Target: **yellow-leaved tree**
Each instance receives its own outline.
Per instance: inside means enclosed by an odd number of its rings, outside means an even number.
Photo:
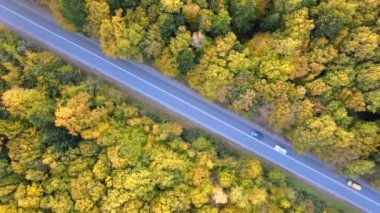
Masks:
[[[58,107],[55,113],[56,117],[55,123],[57,127],[65,127],[69,132],[71,134],[75,136],[80,135],[85,139],[95,139],[99,137],[103,131],[107,129],[109,125],[108,122],[108,115],[109,109],[102,107],[98,107],[92,110],[90,100],[91,96],[87,93],[81,91],[80,93],[68,100],[67,103],[61,103]]]

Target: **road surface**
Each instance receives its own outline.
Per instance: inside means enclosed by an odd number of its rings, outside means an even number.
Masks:
[[[217,134],[284,169],[316,187],[325,191],[367,212],[380,213],[380,193],[363,184],[363,189],[359,192],[347,186],[345,178],[337,175],[321,163],[309,156],[299,155],[284,142],[273,136],[255,124],[205,100],[201,97],[179,83],[162,75],[150,68],[129,61],[112,59],[104,55],[97,44],[88,40],[77,34],[65,31],[41,14],[15,0],[0,0],[0,22],[17,32],[42,44],[49,49],[75,62],[91,68],[103,76],[139,93],[204,128]],[[263,140],[259,140],[249,135],[253,128],[258,129],[264,134]],[[281,154],[272,149],[277,143],[289,150],[286,155]]]

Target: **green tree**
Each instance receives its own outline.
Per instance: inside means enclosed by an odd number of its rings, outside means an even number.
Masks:
[[[326,0],[328,1],[323,1],[317,6],[312,9],[312,15],[315,19],[316,28],[314,32],[315,36],[322,36],[326,37],[332,41],[338,34],[341,29],[345,26],[353,26],[353,17],[356,12],[357,4],[352,1],[342,0]]]
[[[195,64],[195,54],[194,54],[192,49],[191,48],[187,48],[178,53],[177,62],[179,71],[183,74],[186,75],[186,74]]]
[[[60,0],[60,11],[63,17],[69,22],[75,25],[77,29],[77,30],[81,30],[83,25],[85,24],[86,20],[85,0]]]
[[[256,16],[255,5],[256,7],[256,2],[252,0],[233,0],[229,2],[230,4],[229,11],[231,15],[232,19],[232,29],[239,34],[243,34],[243,35],[249,32],[253,29],[254,23]]]
[[[212,27],[211,32],[212,32],[214,36],[221,36],[227,34],[230,30],[230,24],[231,18],[228,13],[228,11],[223,9],[223,10],[220,11],[212,17]]]
[[[165,41],[169,41],[172,36],[174,35],[177,30],[179,26],[183,25],[184,21],[184,20],[183,16],[178,14],[179,15],[165,13],[161,13],[159,17],[158,18],[157,23],[158,23],[162,38]]]

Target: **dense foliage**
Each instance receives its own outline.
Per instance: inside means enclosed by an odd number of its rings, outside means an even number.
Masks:
[[[86,22],[80,30],[94,38],[98,38],[105,53],[112,57],[127,58],[152,64],[165,74],[174,77],[185,79],[189,86],[208,99],[221,103],[233,110],[268,127],[286,136],[299,152],[312,152],[347,175],[354,176],[373,173],[379,163],[380,127],[379,123],[380,111],[380,36],[380,1],[372,0],[177,0],[142,0],[138,1],[100,0],[85,0]]]
[[[117,90],[93,78],[86,76],[79,70],[65,63],[50,53],[34,49],[29,43],[19,39],[0,27],[0,212],[8,213],[25,212],[157,212],[165,212],[288,212],[340,212],[314,199],[309,195],[298,191],[289,185],[287,177],[279,171],[264,169],[259,160],[238,157],[219,151],[211,140],[182,128],[178,123],[154,121]]]

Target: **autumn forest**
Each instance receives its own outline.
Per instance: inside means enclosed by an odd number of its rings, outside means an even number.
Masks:
[[[80,31],[93,38],[99,39],[101,47],[107,55],[119,58],[126,58],[150,64],[166,75],[179,79],[208,99],[224,105],[234,111],[265,126],[269,129],[285,136],[300,153],[312,152],[327,163],[333,165],[342,173],[353,177],[372,174],[376,171],[376,164],[380,164],[380,154],[378,148],[380,144],[379,114],[380,110],[380,35],[380,2],[375,0],[209,0],[125,0],[50,0],[45,2],[58,22],[72,30]],[[380,179],[373,183],[380,188]],[[380,170],[376,176],[380,176]]]
[[[340,210],[323,202],[308,194],[294,188],[285,174],[278,170],[265,168],[258,159],[232,155],[216,146],[216,141],[195,131],[185,129],[175,122],[157,120],[157,116],[139,108],[122,92],[86,74],[82,71],[64,62],[55,55],[35,48],[29,42],[21,40],[5,29],[0,27],[1,70],[0,91],[2,99],[0,110],[0,213],[27,212],[157,212],[208,212],[212,213],[220,211],[225,213],[258,211],[275,212],[292,211],[299,212],[310,211],[340,212]]]
[[[151,65],[164,74],[182,82],[206,98],[258,123],[270,131],[285,136],[299,153],[312,153],[346,177],[362,177],[380,191],[380,18],[380,2],[375,0],[41,0],[39,6],[49,12],[60,25],[70,31],[76,31],[99,41],[102,49],[108,56],[133,60]],[[159,118],[133,102],[125,93],[74,66],[18,37],[3,27],[0,29],[0,212],[219,212],[224,213],[247,212],[345,212],[298,188],[287,174],[254,158],[240,156],[221,149],[215,139],[205,134],[182,127],[179,123]]]

